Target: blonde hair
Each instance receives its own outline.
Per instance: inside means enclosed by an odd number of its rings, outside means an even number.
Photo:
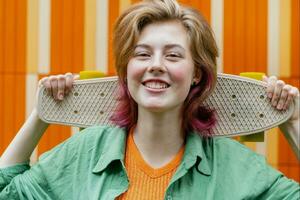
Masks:
[[[134,51],[135,46],[144,27],[152,23],[170,21],[178,21],[186,28],[196,74],[200,78],[200,82],[196,85],[192,86],[188,96],[186,99],[182,114],[186,120],[183,120],[183,128],[188,131],[192,129],[200,131],[209,130],[215,121],[213,112],[202,106],[201,103],[212,91],[216,82],[216,58],[218,54],[217,46],[211,29],[202,15],[196,10],[192,8],[181,6],[174,0],[148,0],[134,5],[125,10],[117,20],[114,31],[113,46],[115,58],[115,65],[119,78],[120,85],[119,104],[117,110],[112,119],[116,124],[129,128],[135,124],[137,119],[137,105],[131,97],[128,91],[125,78],[126,78],[127,65]]]

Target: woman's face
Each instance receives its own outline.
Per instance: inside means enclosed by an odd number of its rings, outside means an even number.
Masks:
[[[167,22],[152,23],[146,26],[142,31],[136,46],[135,47],[133,55],[129,61],[127,68],[127,80],[129,92],[138,105],[139,109],[142,108],[151,111],[158,112],[162,112],[181,107],[189,92],[191,84],[193,80],[194,72],[194,66],[186,31],[180,22],[172,21]]]

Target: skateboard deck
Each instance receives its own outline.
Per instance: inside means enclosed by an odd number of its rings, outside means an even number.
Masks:
[[[212,130],[216,136],[234,136],[254,134],[274,127],[284,122],[292,115],[294,107],[294,103],[291,104],[287,110],[278,110],[271,106],[270,100],[266,97],[266,83],[261,81],[239,76],[219,73],[217,79],[216,87],[213,92],[202,104],[216,111],[217,124]],[[47,123],[68,125],[79,127],[87,127],[95,125],[112,125],[109,119],[116,106],[117,100],[116,100],[118,80],[117,77],[108,77],[104,78],[99,78],[75,81],[71,92],[61,101],[54,100],[42,85],[38,95],[38,112],[41,119]]]

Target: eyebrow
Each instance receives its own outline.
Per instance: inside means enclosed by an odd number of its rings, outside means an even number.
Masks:
[[[176,48],[183,49],[181,50],[185,51],[185,47],[184,49],[181,45],[177,44],[169,44],[165,45],[166,50],[167,49]],[[138,48],[139,47],[149,49],[151,49],[151,46],[147,44],[136,44],[134,49]]]

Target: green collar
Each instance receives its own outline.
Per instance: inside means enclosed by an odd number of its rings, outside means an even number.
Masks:
[[[208,156],[212,155],[212,152],[209,152],[211,148],[209,147],[212,143],[212,139],[204,139],[200,137],[197,133],[188,133],[186,141],[185,151],[182,163],[187,170],[194,166],[194,165],[198,164],[197,168],[200,173],[207,175],[211,175],[211,169],[208,160]],[[107,133],[109,138],[106,143],[104,149],[92,171],[94,173],[100,173],[106,169],[111,162],[118,160],[124,165],[124,161],[126,141],[127,134],[125,130],[114,126],[113,130]]]
[[[198,164],[197,168],[199,172],[204,174],[207,175],[211,175],[211,169],[210,164],[208,160],[208,158],[210,158],[212,154],[211,150],[211,146],[213,141],[213,139],[206,139],[202,138],[199,134],[195,133],[190,133],[188,134],[187,134],[185,151],[182,163],[183,163],[186,169],[187,170],[194,166],[194,165]]]
[[[124,166],[125,147],[126,145],[126,137],[127,135],[125,129],[124,129],[117,127],[113,127],[111,131],[108,133],[106,133],[108,138],[106,141],[104,149],[97,162],[92,171],[94,173],[99,173],[103,171],[107,168],[110,163],[116,160],[120,160]]]

